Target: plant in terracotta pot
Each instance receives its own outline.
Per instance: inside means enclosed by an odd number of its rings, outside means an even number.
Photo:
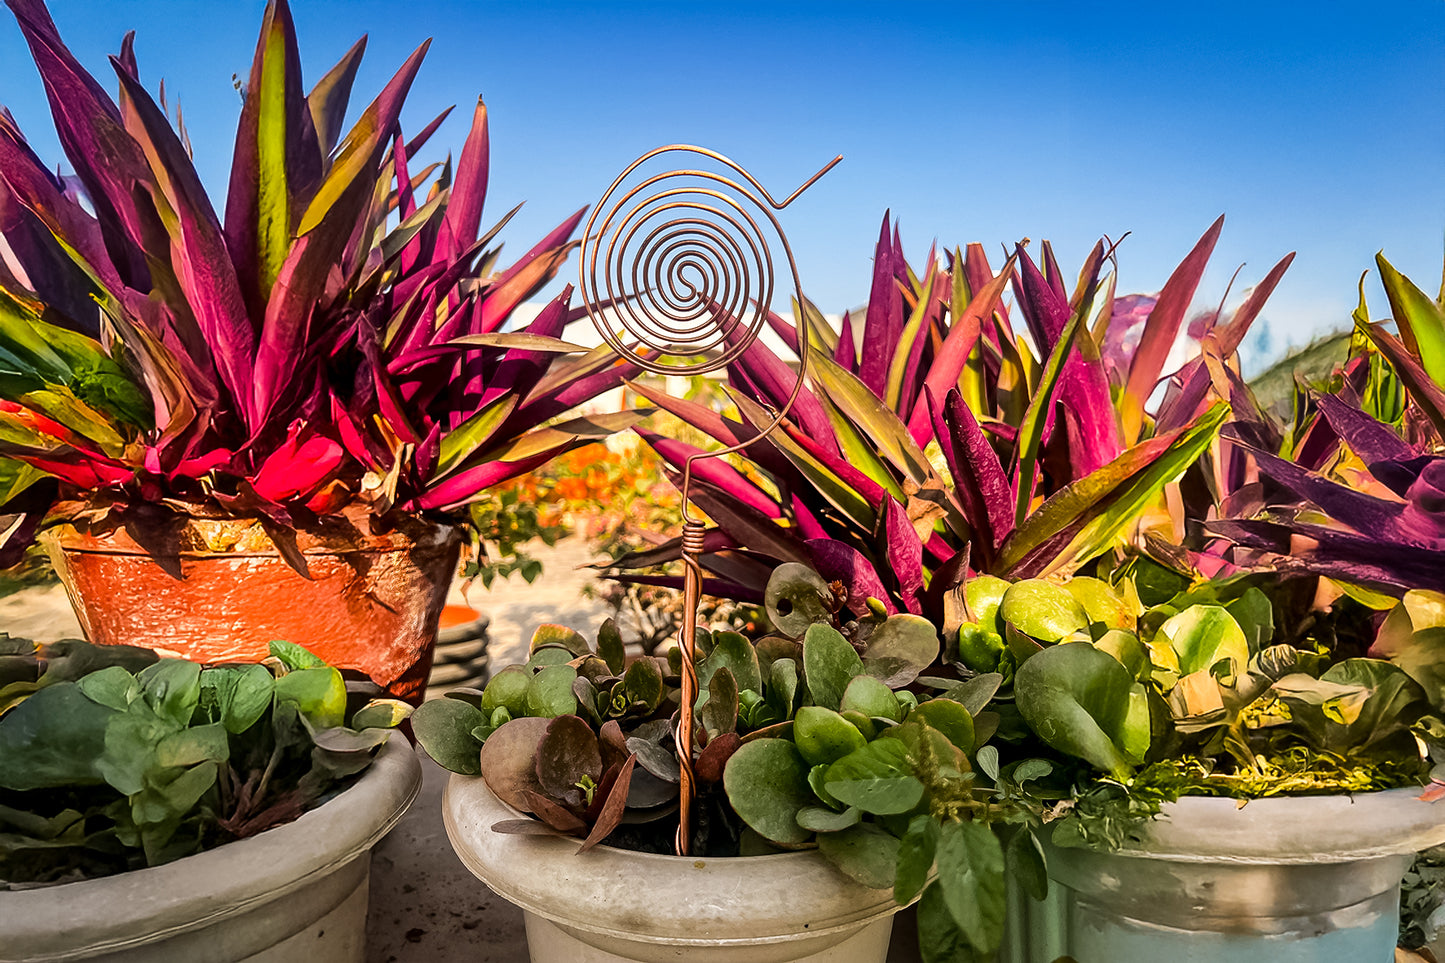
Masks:
[[[769,582],[766,606],[777,632],[755,642],[726,630],[699,632],[696,758],[686,761],[699,786],[690,857],[673,856],[680,769],[676,741],[680,649],[627,662],[615,625],[604,623],[595,648],[569,629],[544,625],[534,638],[529,662],[500,672],[484,689],[426,703],[413,718],[419,740],[438,761],[455,771],[444,806],[449,833],[461,858],[483,881],[525,909],[532,959],[635,960],[685,950],[701,959],[861,961],[886,957],[893,912],[920,898],[920,940],[934,959],[997,950],[1004,926],[1004,866],[1041,885],[1043,864],[1034,836],[1045,807],[1021,788],[1051,771],[1041,759],[1001,767],[999,751],[987,744],[1001,719],[985,709],[1003,679],[996,673],[961,682],[919,676],[940,655],[937,631],[918,615],[885,614],[879,599],[864,618],[854,618],[815,571],[794,563],[780,567]]]
[[[71,958],[107,951],[167,960],[213,958],[218,945],[238,961],[264,951],[338,952],[364,926],[369,849],[401,816],[419,789],[420,771],[408,746],[387,743],[390,730],[410,714],[410,705],[349,690],[338,671],[290,643],[274,643],[266,663],[206,666],[130,646],[97,646],[75,639],[40,646],[17,638],[0,640],[0,907],[4,960]]]
[[[291,18],[283,0],[268,6],[246,90],[223,217],[201,189],[178,114],[174,125],[144,87],[129,39],[110,65],[120,94],[114,102],[65,48],[41,0],[10,2],[39,69],[73,176],[53,175],[8,118],[0,118],[0,192],[7,257],[0,273],[0,347],[7,361],[0,390],[0,453],[24,466],[6,474],[7,548],[15,553],[44,526],[88,636],[100,642],[142,642],[211,659],[261,658],[271,637],[317,647],[340,667],[363,670],[394,693],[416,700],[424,687],[431,636],[456,560],[467,508],[497,483],[630,422],[631,414],[554,423],[560,414],[616,384],[631,370],[604,350],[585,354],[556,338],[572,317],[564,291],[526,329],[503,331],[517,306],[550,279],[568,254],[579,211],[507,268],[498,266],[497,226],[479,230],[488,172],[487,108],[478,103],[458,162],[418,169],[415,159],[443,118],[406,139],[398,115],[427,45],[412,55],[347,132],[342,125],[364,40],[307,91],[303,87]]]

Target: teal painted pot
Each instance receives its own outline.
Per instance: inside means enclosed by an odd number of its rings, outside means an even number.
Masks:
[[[1414,852],[1445,842],[1445,808],[1419,800],[1417,788],[1346,796],[1257,799],[1240,808],[1236,800],[1192,797],[1169,804],[1148,826],[1140,844],[1114,852],[1046,847],[1051,893],[1043,904],[1013,891],[1004,958],[1012,963],[1049,963],[1064,955],[1082,963],[1123,963],[1164,960],[1170,963],[1316,963],[1322,961],[1389,963],[1397,937],[1399,884]]]

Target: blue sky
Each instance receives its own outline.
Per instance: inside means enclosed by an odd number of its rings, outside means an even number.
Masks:
[[[1299,255],[1265,313],[1277,348],[1347,322],[1359,276],[1380,249],[1429,291],[1438,283],[1445,235],[1445,2],[1426,0],[1360,3],[774,3],[355,2],[292,0],[308,85],[365,32],[371,39],[352,105],[358,111],[418,42],[435,37],[402,121],[413,132],[450,102],[460,106],[423,158],[459,150],[473,98],[485,96],[492,124],[491,218],[524,199],[528,204],[504,234],[514,257],[574,209],[594,201],[629,160],[661,142],[697,142],[733,156],[776,192],[787,192],[838,152],[846,160],[782,215],[810,297],[828,311],[842,311],[866,299],[873,246],[885,208],[898,216],[910,261],[919,262],[934,239],[949,246],[980,240],[993,252],[1023,237],[1052,239],[1066,270],[1074,270],[1098,236],[1133,232],[1120,251],[1121,290],[1155,290],[1218,213],[1229,216],[1199,300],[1216,301],[1241,262],[1241,285],[1254,282],[1291,249]],[[72,0],[52,4],[63,38],[107,87],[114,87],[106,57],[134,27],[142,80],[182,103],[203,180],[222,197],[239,103],[231,74],[246,75],[264,5],[256,0]],[[12,20],[0,19],[0,95],[44,158],[60,161],[40,84]]]

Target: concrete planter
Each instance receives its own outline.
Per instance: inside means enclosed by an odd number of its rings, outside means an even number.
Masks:
[[[1188,797],[1168,805],[1149,826],[1144,846],[1112,853],[1046,846],[1051,886],[1050,898],[1042,904],[1021,898],[1011,918],[1005,957],[1019,963],[1048,963],[1067,953],[1081,963],[1118,963],[1165,959],[1175,963],[1299,963],[1329,960],[1381,963],[1394,959],[1400,881],[1415,852],[1445,842],[1445,809],[1419,800],[1418,788],[1355,795],[1260,799],[1240,808],[1234,799]]]
[[[442,803],[447,834],[463,863],[490,888],[523,909],[532,963],[619,963],[623,961],[717,963],[884,963],[897,907],[889,890],[868,890],[845,877],[814,851],[732,859],[685,858],[630,852],[603,846],[577,856],[578,841],[546,836],[507,835],[491,831],[492,824],[518,815],[494,796],[480,778],[453,775]]]
[[[372,535],[363,516],[349,522],[327,519],[295,529],[295,550],[305,559],[309,578],[289,565],[258,520],[145,514],[106,531],[65,523],[42,536],[87,638],[96,644],[137,644],[206,663],[259,661],[267,656],[269,641],[280,639],[302,645],[338,668],[362,671],[392,696],[420,704],[431,666],[438,621],[460,552],[460,530],[415,516],[401,516],[391,531]]]
[[[160,866],[110,877],[24,891],[0,893],[0,963],[89,960],[111,963],[276,963],[363,963],[371,848],[399,820],[420,789],[421,771],[413,750],[404,738],[393,736],[361,779],[341,795],[295,820],[251,838]]]

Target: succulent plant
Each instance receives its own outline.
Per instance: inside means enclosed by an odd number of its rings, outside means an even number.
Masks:
[[[1032,832],[1044,807],[1021,788],[1051,771],[1040,761],[1004,765],[987,741],[1000,719],[985,709],[1003,677],[989,673],[964,681],[919,676],[939,655],[937,630],[919,615],[886,613],[876,598],[866,616],[855,619],[820,575],[799,563],[779,567],[768,584],[766,605],[777,632],[753,642],[734,632],[699,630],[696,759],[698,828],[692,851],[712,855],[745,855],[815,847],[844,873],[865,886],[891,889],[902,905],[919,899],[923,939],[992,953],[1001,938],[1004,915],[1003,873],[1006,860],[1036,893],[1047,883]],[[671,852],[678,793],[679,768],[673,734],[679,697],[677,647],[665,658],[624,659],[620,636],[610,622],[603,625],[595,648],[569,629],[540,627],[527,663],[498,672],[483,691],[457,691],[421,706],[412,719],[420,742],[437,761],[459,773],[480,774],[499,799],[536,819],[505,820],[492,828],[509,832],[555,832],[582,838],[581,852],[599,843]]]
[[[578,211],[506,269],[498,269],[497,233],[510,216],[479,234],[489,168],[487,108],[479,102],[458,162],[416,170],[415,159],[445,115],[408,140],[401,135],[398,112],[427,47],[418,48],[344,136],[341,124],[365,42],[355,45],[309,92],[304,91],[291,16],[284,0],[268,5],[240,117],[224,221],[204,194],[178,118],[175,127],[143,86],[129,38],[112,64],[120,89],[118,103],[74,60],[40,0],[9,0],[40,72],[73,177],[58,177],[34,154],[9,116],[0,117],[0,231],[11,254],[0,272],[0,453],[25,465],[4,473],[11,548],[21,547],[58,497],[68,514],[157,503],[176,510],[252,516],[283,528],[317,515],[458,510],[499,481],[527,472],[553,455],[630,423],[632,416],[548,423],[631,372],[603,350],[552,363],[582,350],[557,339],[572,315],[564,291],[523,331],[503,332],[515,308],[554,275],[569,251]]]
[[[265,664],[206,666],[129,646],[96,646],[76,639],[41,645],[0,635],[0,843],[0,885],[62,882],[164,863],[292,820],[366,768],[389,734],[412,710],[404,703],[349,693],[340,673],[297,646],[276,642]]]
[[[959,658],[969,670],[999,671],[1007,680],[1002,698],[1011,699],[1027,729],[1047,747],[1126,787],[1245,797],[1274,794],[1361,790],[1422,783],[1432,764],[1419,745],[1439,753],[1443,701],[1430,640],[1445,611],[1436,593],[1411,592],[1376,632],[1371,610],[1342,593],[1320,594],[1320,579],[1259,574],[1172,585],[1137,568],[1114,573],[1114,582],[1080,576],[1061,584],[1037,580],[989,581],[968,594],[976,619],[961,630]]]

